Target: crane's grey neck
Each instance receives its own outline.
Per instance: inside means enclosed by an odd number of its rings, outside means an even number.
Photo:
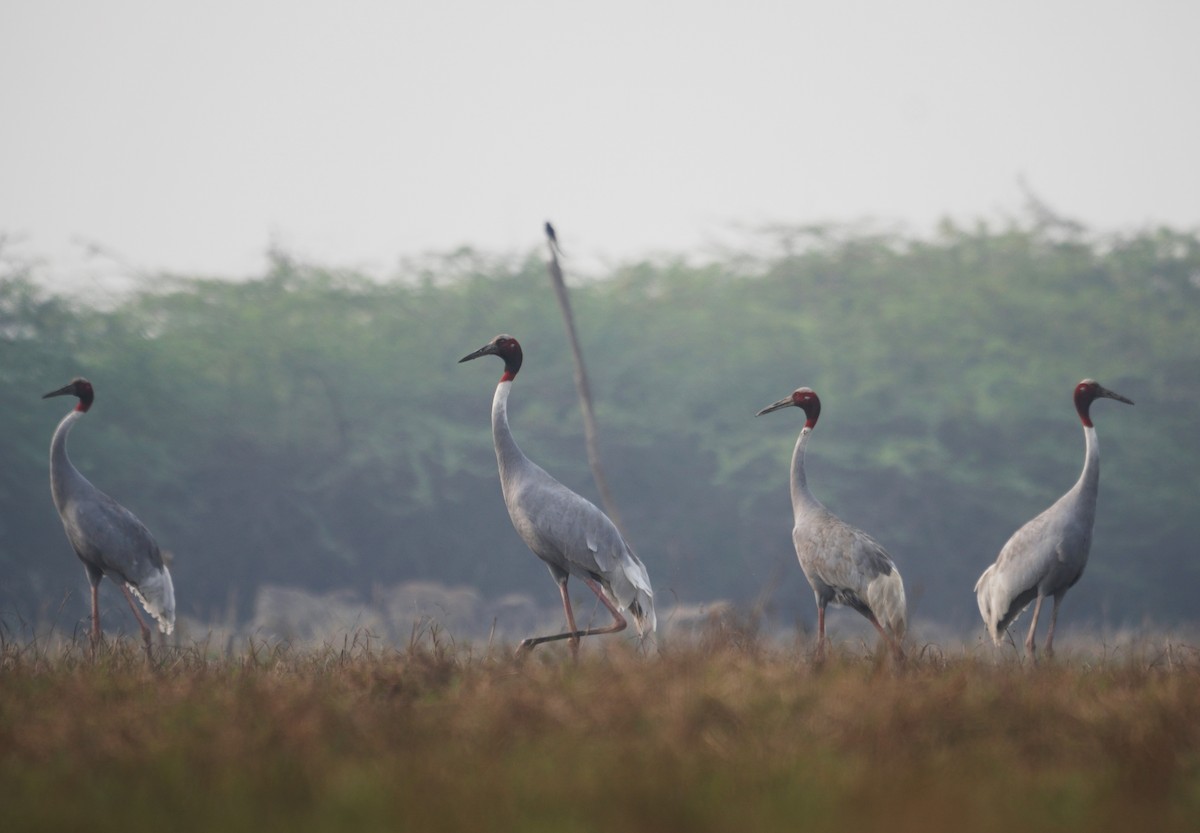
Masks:
[[[69,496],[71,488],[78,483],[86,481],[71,463],[67,453],[67,439],[73,425],[84,415],[85,411],[76,409],[69,412],[60,422],[53,435],[50,450],[50,473],[52,497],[57,507],[61,510]]]
[[[798,513],[822,506],[808,488],[805,470],[805,453],[808,440],[812,432],[812,428],[806,425],[801,430],[794,449],[790,480],[791,494],[794,511]]]
[[[502,380],[497,386],[494,396],[492,408],[492,425],[494,442],[502,484],[507,482],[506,474],[518,466],[527,460],[513,438],[509,425],[507,414],[507,404],[512,385],[512,380]]]

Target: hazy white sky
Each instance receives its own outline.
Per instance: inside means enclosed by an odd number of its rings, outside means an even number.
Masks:
[[[23,254],[41,256],[64,282],[113,270],[112,264],[86,259],[84,241],[108,247],[139,269],[230,275],[258,274],[272,242],[301,256],[386,274],[400,256],[465,244],[506,253],[540,245],[542,221],[553,219],[568,254],[617,257],[698,249],[741,225],[877,218],[919,230],[945,215],[966,221],[1018,212],[1021,176],[1058,211],[1104,229],[1155,223],[1200,226],[1200,3],[1187,0],[812,2],[781,0],[574,3],[566,0],[369,1],[0,0],[0,228]]]

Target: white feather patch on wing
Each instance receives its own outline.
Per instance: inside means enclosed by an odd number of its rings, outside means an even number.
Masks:
[[[139,587],[129,583],[125,584],[146,610],[156,621],[161,632],[168,635],[173,632],[175,617],[175,602],[173,584],[169,569],[164,565],[161,572],[156,572]]]

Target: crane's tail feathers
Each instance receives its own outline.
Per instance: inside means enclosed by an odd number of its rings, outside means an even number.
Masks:
[[[638,598],[631,603],[628,608],[634,619],[640,635],[645,636],[652,633],[656,630],[656,616],[653,604],[652,594],[639,593]]]
[[[906,632],[907,624],[906,598],[902,579],[898,570],[894,567],[888,575],[880,574],[870,581],[867,587],[867,602],[877,619],[898,641],[902,640]]]
[[[612,591],[619,608],[630,611],[640,634],[644,636],[656,630],[656,617],[653,600],[653,592],[646,568],[629,547],[626,545],[626,556],[621,562],[611,581]]]
[[[161,572],[157,572],[137,586],[127,582],[127,587],[147,611],[156,621],[161,632],[168,635],[173,632],[175,620],[175,599],[172,579],[168,568],[164,565]]]

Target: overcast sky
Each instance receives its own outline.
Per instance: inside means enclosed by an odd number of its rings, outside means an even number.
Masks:
[[[945,215],[964,221],[1019,213],[1022,177],[1054,209],[1104,230],[1161,222],[1193,229],[1200,219],[1200,3],[911,0],[904,2],[712,2],[496,0],[353,2],[104,0],[0,0],[0,229],[11,251],[43,258],[62,283],[109,274],[114,263],[85,256],[88,244],[99,244],[136,269],[236,276],[260,273],[272,243],[299,256],[386,275],[401,256],[465,245],[517,253],[541,244],[541,222],[553,219],[568,255],[618,259],[664,251],[698,251],[748,225],[874,219],[920,231]]]

